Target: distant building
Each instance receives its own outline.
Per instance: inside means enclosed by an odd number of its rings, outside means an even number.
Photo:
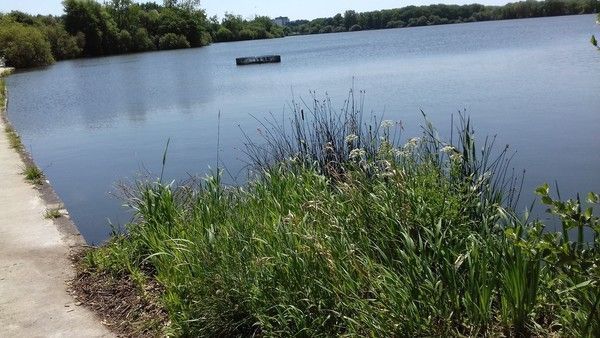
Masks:
[[[273,18],[272,22],[277,25],[281,26],[285,26],[289,25],[290,21],[291,20],[287,17],[278,17],[274,19]]]

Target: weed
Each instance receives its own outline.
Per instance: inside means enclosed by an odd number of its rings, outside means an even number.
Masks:
[[[44,218],[49,219],[56,219],[62,217],[62,214],[59,208],[54,208],[56,209],[47,209],[44,215]]]
[[[39,185],[43,184],[43,177],[44,177],[43,173],[38,167],[33,164],[27,164],[23,170],[22,174],[25,176],[26,181],[35,185]]]
[[[10,126],[6,126],[5,128],[5,132],[7,135],[9,142],[9,146],[13,149],[17,150],[21,150],[23,147],[20,137],[16,131],[11,127]]]

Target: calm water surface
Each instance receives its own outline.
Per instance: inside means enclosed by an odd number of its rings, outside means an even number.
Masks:
[[[310,98],[309,90],[329,94],[335,104],[342,104],[351,86],[366,91],[365,106],[368,111],[385,112],[386,119],[402,120],[409,136],[417,135],[422,122],[419,109],[425,111],[441,130],[448,130],[450,115],[464,109],[473,117],[479,136],[498,134],[500,144],[509,144],[518,151],[512,165],[527,171],[522,205],[532,202],[534,186],[557,179],[563,195],[600,190],[600,54],[589,43],[590,34],[600,34],[593,15],[519,20],[296,37],[272,40],[215,44],[205,48],[60,62],[45,69],[17,73],[9,78],[9,118],[21,134],[23,141],[66,204],[84,236],[91,243],[101,243],[110,233],[109,223],[124,224],[130,217],[111,194],[117,181],[134,178],[141,170],[159,171],[166,139],[171,138],[166,174],[171,179],[184,179],[189,174],[201,174],[216,166],[218,114],[221,110],[221,159],[234,175],[243,168],[240,146],[242,141],[241,127],[252,135],[259,125],[251,115],[261,119],[271,113],[280,116],[288,111],[292,96]],[[235,57],[272,53],[282,54],[282,64],[235,67]]]

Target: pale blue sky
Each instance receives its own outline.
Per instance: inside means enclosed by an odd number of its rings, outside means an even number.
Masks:
[[[476,2],[491,5],[503,5],[507,0],[418,0],[256,0],[252,1],[230,0],[203,0],[202,6],[210,17],[215,14],[221,17],[226,12],[243,15],[245,17],[252,17],[256,14],[274,17],[279,16],[287,16],[294,20],[302,18],[311,19],[318,17],[332,16],[348,9],[353,9],[360,11],[403,7],[409,5],[420,5],[434,3],[463,4]],[[51,14],[58,15],[62,14],[61,0],[0,0],[0,12],[7,12],[13,10],[18,10],[34,14]],[[156,0],[155,2],[163,2],[160,0]]]

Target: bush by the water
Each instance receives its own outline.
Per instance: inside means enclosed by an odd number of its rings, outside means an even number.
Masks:
[[[563,202],[551,198],[547,185],[537,190],[542,200],[563,223],[564,232],[545,232],[541,222],[517,217],[512,210],[519,191],[519,177],[510,178],[506,149],[494,153],[491,140],[485,141],[482,150],[476,146],[469,119],[462,119],[456,141],[441,142],[432,126],[426,123],[422,137],[400,142],[400,127],[396,122],[373,119],[368,125],[352,100],[337,114],[327,102],[316,101],[313,107],[298,107],[289,127],[265,121],[264,142],[249,141],[247,150],[256,175],[240,188],[223,186],[218,175],[185,184],[167,184],[161,181],[138,182],[128,196],[137,217],[124,233],[85,257],[87,270],[132,276],[142,286],[152,278],[164,287],[161,300],[170,317],[169,333],[178,336],[373,336],[524,335],[599,336],[600,330],[599,302],[600,298],[600,221],[578,200]],[[583,232],[593,234],[593,242],[584,241]],[[589,203],[598,203],[598,195],[589,194]]]
[[[24,25],[20,23],[6,20],[0,20],[0,55],[5,57],[7,65],[13,67],[22,68],[49,65],[54,62],[50,44],[46,39],[43,33],[37,28]]]
[[[189,48],[190,45],[185,36],[172,33],[168,33],[163,36],[159,39],[159,48],[165,50],[174,49]]]

